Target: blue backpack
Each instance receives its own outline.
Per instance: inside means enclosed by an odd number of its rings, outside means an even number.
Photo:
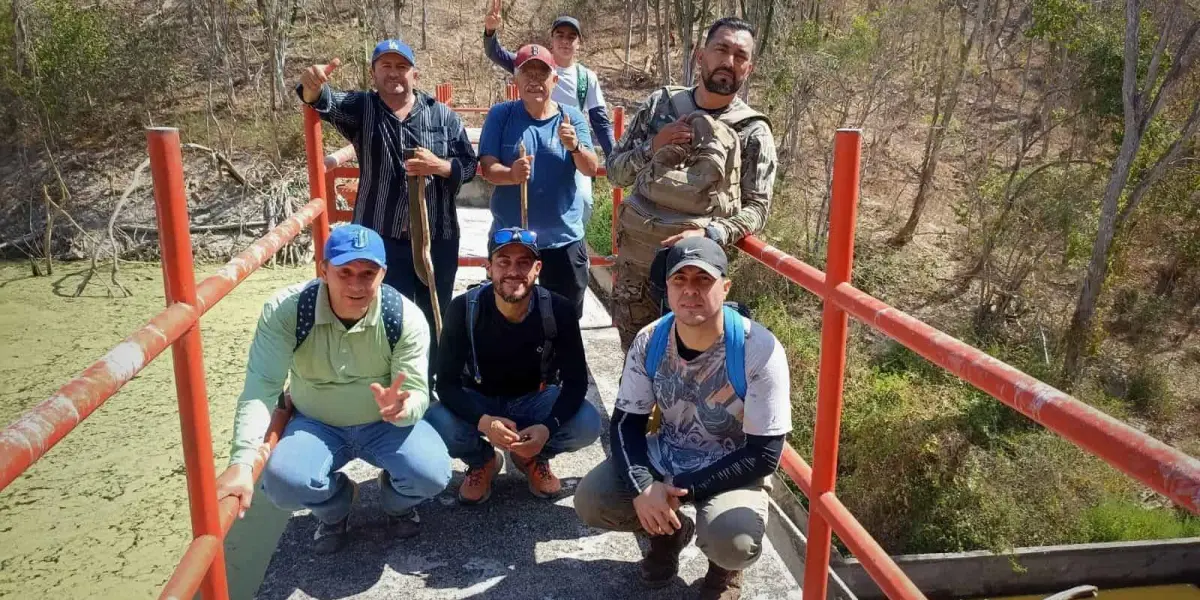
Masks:
[[[724,318],[724,338],[726,373],[728,379],[738,397],[744,401],[747,393],[747,384],[745,366],[745,341],[746,331],[742,312],[727,303],[723,308]],[[666,352],[673,329],[674,314],[669,312],[656,322],[647,347],[644,365],[649,378],[652,382]]]
[[[399,292],[387,284],[382,284],[380,292],[382,298],[381,311],[381,316],[389,343],[389,347],[392,351],[402,334],[403,312],[403,298]],[[297,308],[297,316],[295,332],[296,341],[294,350],[299,348],[311,332],[315,322],[316,304],[320,280],[313,280],[301,291]]]
[[[557,326],[554,317],[550,291],[535,284],[534,292],[543,327],[544,341],[540,349],[540,372],[543,386],[557,383],[557,373],[552,372],[553,352],[553,343],[557,335]],[[471,364],[465,366],[466,374],[474,380],[477,385],[482,382],[475,345],[474,329],[478,322],[479,316],[478,306],[483,292],[491,290],[491,282],[469,288],[466,294],[466,321],[471,357]]]

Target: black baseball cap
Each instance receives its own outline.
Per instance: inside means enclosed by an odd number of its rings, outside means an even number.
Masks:
[[[551,24],[550,31],[552,32],[559,27],[565,25],[572,27],[582,39],[582,33],[581,26],[578,20],[573,17],[567,16],[560,16]]]
[[[668,251],[666,259],[666,274],[668,278],[685,266],[694,266],[701,269],[716,278],[724,278],[727,272],[728,266],[727,256],[721,246],[714,241],[706,237],[697,236],[685,238],[677,243]]]
[[[516,227],[511,227],[495,231],[489,238],[488,245],[488,254],[489,260],[502,248],[511,245],[520,245],[531,251],[536,259],[540,257],[540,252],[537,246],[537,232]]]

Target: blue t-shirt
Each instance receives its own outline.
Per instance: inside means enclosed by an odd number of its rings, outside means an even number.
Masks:
[[[479,155],[496,157],[502,165],[510,166],[517,159],[519,142],[524,141],[527,152],[534,157],[528,187],[528,206],[529,228],[538,234],[538,248],[555,248],[583,239],[585,207],[590,201],[590,194],[577,184],[577,171],[572,157],[557,135],[564,111],[569,115],[581,147],[592,149],[593,145],[587,120],[577,108],[559,104],[560,112],[545,120],[532,119],[522,102],[518,100],[495,105],[488,113],[480,136]],[[502,185],[495,187],[491,200],[492,232],[502,228],[520,226],[520,185]]]

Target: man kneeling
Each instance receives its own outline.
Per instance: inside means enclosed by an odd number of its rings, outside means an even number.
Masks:
[[[592,444],[600,434],[601,418],[597,409],[585,400],[588,384],[585,354],[574,303],[535,284],[541,265],[535,232],[510,227],[496,231],[489,240],[488,284],[474,288],[450,302],[441,338],[437,382],[440,403],[431,408],[426,418],[444,438],[452,456],[467,463],[468,471],[457,495],[463,504],[480,504],[490,497],[492,480],[502,467],[501,448],[510,452],[518,469],[527,476],[532,494],[548,499],[561,491],[561,483],[550,470],[548,460],[559,454],[578,450]]]
[[[743,570],[759,559],[768,511],[768,476],[777,469],[786,434],[791,430],[788,369],[783,348],[768,330],[723,304],[732,283],[726,278],[727,258],[717,242],[692,236],[677,243],[667,254],[667,302],[673,312],[642,329],[633,340],[626,361],[612,419],[612,456],[588,473],[578,486],[574,501],[577,514],[592,527],[649,534],[651,547],[641,564],[641,579],[649,587],[667,586],[677,573],[680,553],[696,532],[698,545],[710,561],[700,598],[734,600],[740,597]],[[662,412],[661,430],[655,436],[646,433],[649,416],[656,404]],[[696,504],[698,524],[678,510],[686,502]]]
[[[286,510],[309,508],[318,521],[313,551],[324,554],[338,550],[346,543],[348,519],[358,486],[338,470],[356,457],[380,468],[381,501],[391,536],[402,539],[418,533],[417,505],[443,491],[451,477],[450,457],[438,433],[421,419],[429,403],[426,374],[430,337],[427,322],[417,305],[382,283],[386,266],[384,242],[376,232],[356,224],[334,228],[326,245],[323,278],[281,290],[264,306],[251,346],[244,389],[237,403],[231,466],[218,481],[218,497],[239,496],[243,510],[249,508],[254,489],[251,468],[269,423],[271,411],[290,376],[290,396],[296,411],[262,473],[263,491],[274,504]]]

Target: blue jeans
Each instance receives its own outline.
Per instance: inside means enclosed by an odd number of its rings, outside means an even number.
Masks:
[[[494,455],[493,447],[477,429],[477,423],[468,423],[440,402],[430,408],[424,417],[442,437],[452,457],[461,459],[470,467],[481,467]],[[515,399],[489,398],[471,389],[464,389],[465,393],[490,416],[512,419],[520,430],[541,422],[548,417],[559,393],[559,386],[551,386],[542,391],[529,394]],[[559,454],[576,451],[588,446],[597,440],[602,429],[601,417],[597,409],[589,402],[585,400],[575,415],[565,422],[547,441],[540,456],[548,460]]]
[[[383,421],[350,427],[335,427],[297,413],[287,426],[281,439],[266,465],[262,478],[263,491],[274,504],[285,510],[310,509],[317,519],[330,525],[348,516],[351,509],[353,490],[346,475],[337,471],[353,459],[358,458],[387,471],[390,477],[381,490],[382,508],[389,515],[399,515],[442,491],[451,479],[451,462],[445,445],[434,429],[422,420],[409,427],[399,427]]]

